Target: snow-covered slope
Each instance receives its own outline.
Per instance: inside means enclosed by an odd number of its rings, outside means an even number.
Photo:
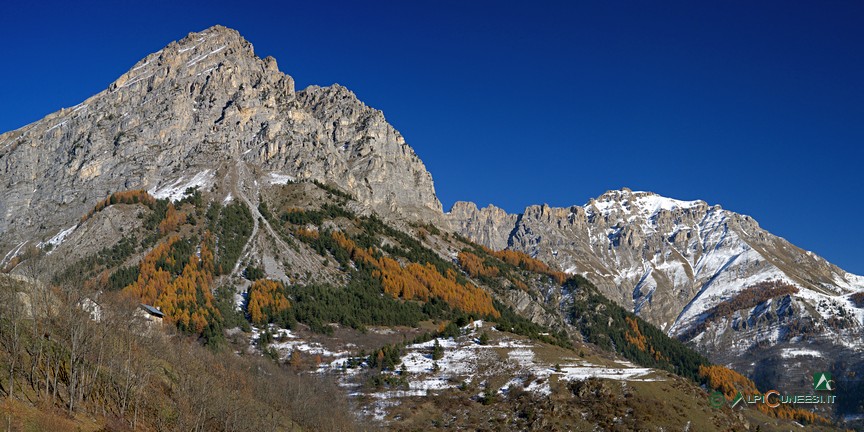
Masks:
[[[846,272],[813,253],[801,249],[763,229],[752,218],[700,201],[681,201],[649,193],[625,189],[608,192],[582,206],[554,208],[545,205],[528,207],[522,215],[509,215],[491,206],[481,210],[469,203],[457,203],[448,215],[453,229],[490,247],[518,249],[571,273],[586,276],[609,298],[636,312],[671,335],[690,342],[716,362],[732,365],[758,379],[772,376],[786,365],[771,363],[786,358],[793,349],[806,349],[821,355],[796,358],[797,364],[809,364],[820,370],[837,366],[837,370],[862,372],[863,362],[833,365],[843,358],[861,358],[864,347],[864,310],[849,299],[854,293],[864,291],[864,278]],[[778,296],[762,288],[768,282],[791,287]],[[725,313],[715,313],[721,305]]]

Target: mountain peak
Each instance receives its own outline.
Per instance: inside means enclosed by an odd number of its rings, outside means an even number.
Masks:
[[[608,214],[614,210],[618,210],[628,213],[642,213],[649,216],[654,214],[661,210],[687,209],[698,206],[707,206],[707,203],[701,200],[686,201],[665,197],[653,192],[645,191],[633,191],[626,187],[619,190],[611,190],[599,196],[598,198],[589,200],[584,206],[587,211],[596,211],[602,214]]]
[[[171,45],[176,45],[177,52],[184,53],[194,51],[198,51],[215,50],[222,46],[227,47],[241,48],[241,51],[254,56],[254,50],[252,45],[236,30],[219,25],[215,25],[199,32],[192,32],[182,39]]]
[[[239,198],[241,185],[252,185],[256,190],[273,175],[303,180],[314,180],[341,188],[351,194],[357,201],[385,217],[433,220],[442,214],[430,174],[399,132],[389,125],[381,112],[363,104],[350,90],[338,85],[295,92],[293,79],[278,70],[275,59],[256,56],[252,45],[233,29],[217,25],[186,36],[143,58],[104,90],[70,109],[61,110],[12,133],[0,135],[0,157],[9,175],[0,186],[0,250],[8,250],[34,238],[49,236],[63,229],[109,193],[133,189],[171,191],[191,182],[205,190],[230,191]]]
[[[167,80],[187,78],[205,79],[212,72],[227,68],[236,70],[278,72],[275,61],[269,57],[263,60],[255,55],[253,46],[235,30],[219,25],[197,32],[192,32],[182,39],[170,43],[162,49],[146,56],[108,87],[110,92],[129,88],[135,91],[143,88],[149,90]]]

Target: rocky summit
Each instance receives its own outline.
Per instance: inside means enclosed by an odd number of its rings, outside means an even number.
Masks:
[[[211,188],[242,172],[250,183],[274,178],[312,179],[342,188],[383,216],[406,219],[433,219],[442,212],[429,172],[399,132],[387,123],[382,113],[363,104],[350,90],[338,85],[295,91],[293,78],[279,71],[275,58],[257,58],[252,45],[234,30],[218,26],[188,36],[145,57],[103,91],[74,107],[63,109],[21,129],[0,135],[0,234],[0,249],[19,249],[32,239],[47,240],[64,230],[84,212],[112,192],[141,188],[158,193],[186,185]],[[226,185],[222,189],[226,195],[232,188]]]
[[[77,105],[0,136],[0,267],[2,283],[22,284],[3,308],[42,289],[36,280],[76,287],[91,297],[65,298],[70,316],[111,295],[163,307],[165,322],[209,345],[232,343],[230,353],[262,354],[297,371],[331,374],[360,399],[360,413],[399,430],[444,428],[498,429],[505,424],[528,430],[552,430],[560,422],[593,428],[730,430],[746,418],[767,424],[767,413],[709,409],[704,388],[724,389],[728,378],[750,391],[778,387],[808,389],[813,370],[831,370],[838,378],[864,375],[864,280],[762,229],[753,218],[698,200],[686,201],[628,189],[614,190],[572,207],[529,206],[520,214],[460,201],[444,214],[425,164],[383,116],[340,85],[295,90],[294,79],[278,70],[276,59],[256,57],[252,45],[232,29],[217,26],[189,35],[145,57],[103,91]],[[864,399],[862,381],[850,380],[842,404],[819,411],[832,419],[854,414]],[[65,387],[71,398],[100,400],[49,370],[44,389]],[[815,420],[813,412],[789,410],[769,417],[779,431],[787,427],[780,419]],[[34,367],[64,368],[16,349],[0,360],[28,358]],[[657,416],[656,405],[676,397],[677,416]],[[158,377],[151,382],[160,409],[164,382]],[[87,376],[100,377],[101,350]],[[277,390],[261,403],[283,406]],[[511,414],[494,425],[485,423],[502,411]],[[416,417],[432,404],[440,413]],[[745,373],[755,384],[725,367]],[[161,354],[171,349],[142,350]]]

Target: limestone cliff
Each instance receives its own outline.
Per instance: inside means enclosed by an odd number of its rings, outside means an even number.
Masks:
[[[320,181],[341,188],[384,217],[412,220],[433,219],[442,213],[429,172],[398,131],[388,124],[381,112],[363,104],[352,92],[338,85],[295,91],[293,78],[279,71],[275,59],[256,57],[252,45],[233,30],[217,26],[187,36],[144,58],[102,92],[73,107],[56,112],[32,124],[0,136],[0,250],[11,251],[32,240],[48,240],[64,230],[108,193],[130,189],[146,189],[157,192],[185,185],[231,190],[225,181],[236,176],[238,164],[250,175],[248,184],[272,178]]]

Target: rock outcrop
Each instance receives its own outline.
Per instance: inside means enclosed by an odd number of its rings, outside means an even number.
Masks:
[[[188,36],[144,58],[102,92],[73,107],[62,110],[18,130],[0,135],[0,250],[9,251],[32,239],[46,240],[61,232],[108,193],[131,189],[165,190],[185,184],[216,188],[238,163],[247,165],[251,183],[272,175],[282,179],[315,180],[341,188],[384,217],[411,220],[433,220],[442,213],[429,172],[404,139],[385,119],[382,113],[363,104],[352,92],[338,85],[295,91],[293,78],[279,71],[275,59],[256,57],[252,45],[233,30],[218,26]]]

